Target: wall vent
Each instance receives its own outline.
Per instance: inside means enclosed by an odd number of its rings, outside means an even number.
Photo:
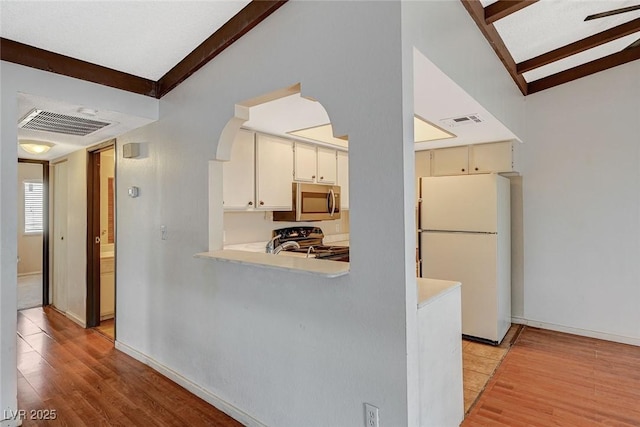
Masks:
[[[86,136],[111,124],[111,123],[94,120],[34,109],[21,120],[18,124],[19,128],[65,134],[69,135]]]
[[[457,127],[467,125],[482,123],[483,121],[478,114],[471,114],[467,115],[439,120],[444,126],[452,128],[453,127]]]

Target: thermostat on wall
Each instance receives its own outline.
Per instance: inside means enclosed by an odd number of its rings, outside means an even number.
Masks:
[[[128,188],[128,193],[129,197],[134,198],[138,197],[139,195],[139,188],[135,186],[133,186]]]

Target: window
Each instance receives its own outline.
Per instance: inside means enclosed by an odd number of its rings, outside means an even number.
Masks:
[[[25,222],[24,231],[26,233],[43,233],[43,183],[36,181],[24,181],[24,224]]]

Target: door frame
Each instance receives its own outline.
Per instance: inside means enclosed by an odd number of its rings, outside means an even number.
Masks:
[[[49,255],[50,251],[49,246],[49,222],[50,218],[49,207],[49,172],[50,162],[46,160],[42,160],[18,158],[18,163],[22,163],[41,164],[43,169],[42,177],[43,181],[43,222],[42,243],[43,247],[42,252],[42,305],[46,306],[50,304],[49,293],[49,288],[50,284],[49,279],[50,268],[49,261]]]
[[[86,303],[86,328],[99,326],[100,322],[100,243],[99,239],[101,235],[100,222],[100,156],[101,152],[114,148],[114,155],[117,159],[116,152],[116,141],[113,139],[87,149],[87,238],[87,257],[86,290],[87,294]],[[114,226],[114,241],[116,241],[116,231]]]

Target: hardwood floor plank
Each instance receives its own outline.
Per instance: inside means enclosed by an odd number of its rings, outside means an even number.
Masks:
[[[463,426],[489,425],[570,426],[640,426],[640,347],[627,345],[532,328],[525,328],[501,364],[464,422]]]
[[[96,331],[83,329],[51,308],[36,308],[18,312],[18,406],[22,410],[56,410],[56,420],[40,420],[27,417],[23,422],[23,426],[160,426],[176,427],[185,425],[235,427],[241,424],[145,365],[114,348],[113,342]]]

